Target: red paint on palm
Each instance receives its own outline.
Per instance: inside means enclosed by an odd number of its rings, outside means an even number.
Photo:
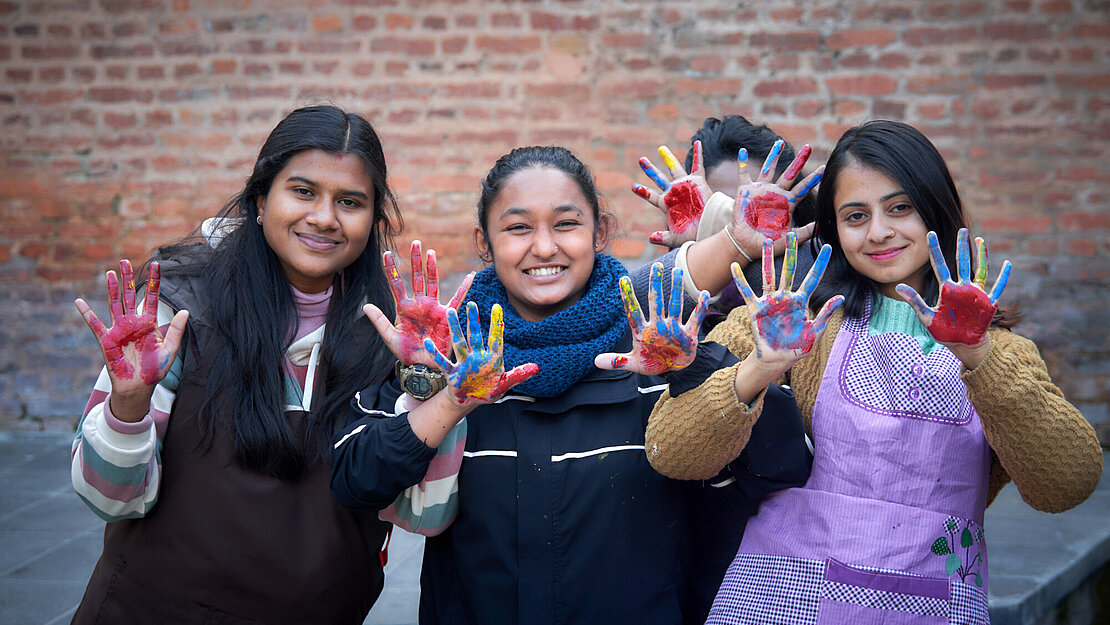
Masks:
[[[114,322],[113,327],[103,335],[102,344],[108,366],[118,380],[133,380],[136,373],[135,368],[127,357],[127,352],[132,351],[139,356],[139,377],[145,384],[152,385],[159,383],[161,367],[165,365],[167,355],[159,343],[155,314],[146,314],[138,316],[127,315],[117,318]]]
[[[981,343],[998,307],[991,302],[988,294],[972,284],[958,284],[947,282],[941,286],[941,295],[938,308],[928,330],[937,341],[943,343],[957,343],[972,346]]]
[[[446,308],[439,304],[437,300],[427,295],[419,294],[412,299],[398,302],[398,321],[397,328],[402,348],[408,358],[424,353],[424,338],[430,338],[442,354],[449,354],[450,346],[450,332],[446,314]]]
[[[692,361],[696,353],[697,344],[689,335],[682,333],[680,329],[671,328],[661,332],[657,328],[648,326],[644,329],[639,338],[640,342],[639,359],[649,373],[653,375],[686,367]]]
[[[750,227],[775,240],[782,237],[789,230],[790,222],[789,202],[786,197],[775,193],[767,193],[750,198],[745,215],[746,222]]]
[[[696,185],[690,181],[682,181],[671,186],[664,196],[664,202],[667,208],[668,224],[670,231],[677,233],[685,233],[697,227],[705,207],[705,203]]]

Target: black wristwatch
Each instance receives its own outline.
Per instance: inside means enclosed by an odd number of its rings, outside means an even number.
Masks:
[[[422,364],[404,365],[398,360],[395,365],[395,370],[404,391],[414,398],[420,401],[425,401],[429,399],[446,386],[446,377],[441,373],[431,369]]]

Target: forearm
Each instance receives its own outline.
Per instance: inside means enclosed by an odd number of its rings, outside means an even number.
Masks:
[[[1052,382],[1035,346],[1031,342],[1003,330],[992,330],[992,350],[977,367],[961,374],[968,389],[968,396],[980,417],[985,437],[997,456],[1002,467],[1014,482],[1025,501],[1038,510],[1059,512],[1072,508],[1087,498],[1097,485],[1102,471],[1102,452],[1092,427]]]

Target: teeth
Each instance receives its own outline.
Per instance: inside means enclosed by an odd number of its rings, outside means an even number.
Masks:
[[[564,269],[560,267],[544,267],[542,268],[538,268],[526,270],[526,273],[533,276],[545,276],[557,274]]]

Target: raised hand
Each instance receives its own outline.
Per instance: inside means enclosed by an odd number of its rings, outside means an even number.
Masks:
[[[621,277],[620,288],[626,314],[632,332],[633,344],[630,352],[622,354],[604,353],[595,357],[595,366],[604,369],[625,369],[648,375],[655,375],[684,368],[695,359],[698,343],[698,331],[706,313],[709,300],[709,292],[701,291],[697,304],[686,323],[682,323],[683,289],[683,272],[679,269],[673,269],[668,292],[669,304],[664,308],[663,267],[662,263],[653,263],[650,284],[649,315],[646,323],[628,276]]]
[[[743,222],[750,230],[778,241],[790,228],[791,217],[798,201],[810,192],[819,183],[825,167],[819,168],[799,182],[798,176],[813,151],[805,144],[777,182],[773,181],[778,159],[784,146],[784,141],[777,140],[768,154],[758,176],[753,179],[748,169],[748,151],[742,148],[737,155],[740,179],[737,195],[736,215],[743,218]]]
[[[447,310],[458,309],[474,277],[473,273],[467,274],[447,306],[438,302],[439,286],[435,250],[428,250],[426,261],[427,278],[425,282],[425,264],[420,240],[414,240],[411,245],[411,277],[413,288],[413,297],[409,297],[392,253],[387,251],[383,255],[383,266],[395,301],[397,316],[395,325],[389,322],[377,307],[368,303],[363,309],[394,355],[405,364],[421,364],[434,367],[434,361],[424,348],[424,339],[430,339],[441,352],[446,352],[450,344],[450,331],[447,320]]]
[[[154,388],[165,376],[179,348],[189,312],[182,310],[175,315],[164,337],[158,332],[157,313],[160,282],[160,267],[157,262],[151,263],[147,288],[141,313],[136,307],[136,293],[131,263],[125,259],[120,261],[120,277],[113,271],[107,271],[106,278],[113,326],[108,330],[83,299],[75,299],[75,305],[96,338],[104,356],[108,373],[112,383],[112,394],[117,397],[145,396],[145,401],[140,397],[137,404],[148,403]],[[120,291],[120,278],[123,283],[122,295]]]
[[[512,387],[527,380],[538,372],[538,365],[531,363],[518,366],[508,372],[504,371],[503,350],[504,321],[501,306],[495,303],[491,309],[488,347],[484,347],[480,321],[476,302],[468,302],[467,308],[468,336],[463,333],[456,309],[450,308],[446,311],[456,363],[450,363],[429,337],[424,340],[424,348],[433,359],[437,367],[446,373],[448,386],[446,390],[454,405],[465,406],[472,403],[490,403],[501,397]]]
[[[930,248],[930,258],[941,290],[936,308],[930,308],[914,288],[904,284],[897,285],[896,289],[900,296],[912,305],[922,323],[937,341],[946,345],[978,346],[982,343],[997,308],[997,301],[1005,288],[1011,269],[1010,261],[1005,261],[989,295],[985,292],[987,273],[987,254],[985,241],[981,237],[976,238],[978,262],[974,280],[971,279],[969,244],[969,232],[965,227],[958,231],[956,255],[958,267],[957,281],[953,281],[934,231],[927,234]]]
[[[662,192],[652,191],[638,184],[632,186],[632,191],[667,214],[668,230],[653,233],[649,239],[652,243],[676,248],[683,243],[695,239],[698,225],[707,202],[712,193],[704,177],[701,141],[694,141],[691,170],[688,174],[667,146],[659,146],[658,151],[670,172],[669,176],[657,169],[647,157],[640,157],[639,164],[644,173],[656,183]]]
[[[818,335],[823,331],[830,316],[843,302],[843,296],[837,295],[827,301],[813,321],[807,317],[808,302],[827,266],[832,248],[827,244],[823,246],[813,266],[796,292],[790,290],[796,268],[797,240],[795,233],[789,231],[779,290],[775,290],[775,283],[772,241],[765,238],[763,245],[763,295],[757,298],[737,264],[732,263],[732,273],[737,287],[744,299],[755,330],[756,355],[784,371],[810,352]]]

